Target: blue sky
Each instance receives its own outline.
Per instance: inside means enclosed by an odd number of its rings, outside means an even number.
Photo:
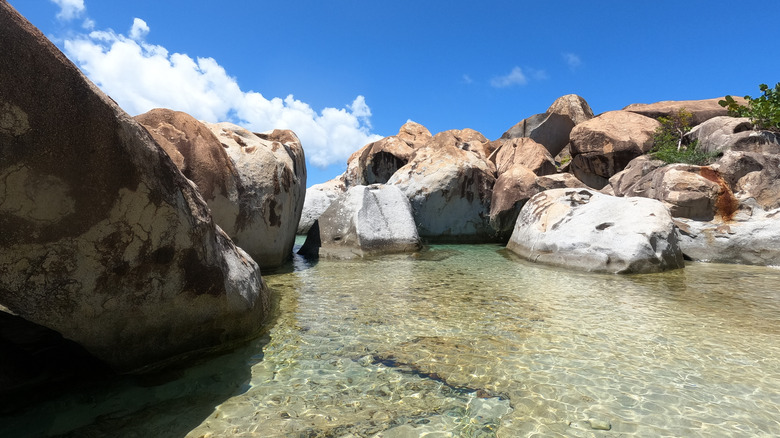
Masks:
[[[777,0],[749,1],[541,1],[332,1],[136,0],[124,2],[89,0],[8,0],[67,54],[86,74],[133,116],[158,106],[181,110],[206,121],[231,121],[257,131],[279,128],[293,129],[300,136],[307,156],[308,186],[333,178],[344,171],[349,154],[378,137],[394,135],[408,119],[423,124],[433,133],[451,129],[473,128],[493,140],[521,119],[543,111],[558,97],[572,92],[585,98],[596,113],[619,109],[631,103],[713,98],[728,94],[757,96],[759,84],[780,82],[780,26],[771,23],[780,10]]]

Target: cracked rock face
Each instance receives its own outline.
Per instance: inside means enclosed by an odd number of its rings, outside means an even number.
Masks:
[[[0,2],[0,39],[3,43],[3,55],[0,59],[0,263],[0,310],[49,328],[78,343],[120,372],[132,371],[252,335],[260,329],[269,308],[269,297],[256,264],[216,226],[202,197],[147,132],[96,87],[44,36],[5,2]]]
[[[612,273],[643,273],[658,272],[683,267],[683,256],[680,248],[678,235],[668,210],[660,201],[644,198],[622,198],[606,195],[588,189],[552,189],[538,194],[531,198],[521,210],[507,248],[528,260],[589,271]]]

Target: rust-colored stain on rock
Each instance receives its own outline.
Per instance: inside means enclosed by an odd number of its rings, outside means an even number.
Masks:
[[[716,209],[715,214],[720,216],[725,221],[731,221],[739,206],[739,202],[725,181],[717,171],[708,166],[702,166],[700,169],[700,175],[708,180],[718,184],[720,187],[715,207]]]

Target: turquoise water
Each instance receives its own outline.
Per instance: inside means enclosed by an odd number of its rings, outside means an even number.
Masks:
[[[662,274],[625,276],[580,273],[528,263],[493,245],[440,245],[416,255],[394,255],[361,260],[322,260],[312,264],[298,258],[287,271],[264,275],[275,296],[277,312],[265,335],[240,349],[166,375],[119,379],[69,391],[9,417],[0,417],[0,436],[253,437],[356,437],[563,436],[570,437],[653,436],[780,436],[780,269],[694,263],[681,270]]]

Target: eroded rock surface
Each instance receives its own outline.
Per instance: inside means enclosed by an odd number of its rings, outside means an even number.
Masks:
[[[726,108],[722,107],[717,103],[723,98],[713,98],[715,99],[672,101],[664,101],[648,104],[639,103],[629,105],[622,110],[643,115],[655,119],[662,117],[668,117],[682,110],[689,112],[692,116],[690,126],[695,126],[715,117],[726,116],[728,112]],[[741,103],[745,103],[744,99],[737,98]]]
[[[653,136],[660,123],[654,119],[628,111],[610,111],[578,125],[573,129],[570,135],[571,140],[570,149],[572,160],[570,167],[573,174],[587,185],[596,189],[601,189],[608,183],[608,179],[625,168],[631,160],[650,151],[653,145]]]
[[[488,159],[487,140],[478,132],[471,130],[458,131],[446,131],[435,136],[424,146],[416,150],[409,162],[392,176],[387,183],[399,187],[410,201],[421,238],[433,241],[489,241],[497,239],[489,221],[490,200],[495,179],[495,167]]]
[[[4,41],[0,69],[0,232],[0,309],[61,333],[119,371],[135,370],[199,350],[223,346],[258,332],[271,304],[257,265],[214,224],[204,199],[145,130],[96,87],[50,42],[6,2],[0,2],[0,41]]]
[[[554,265],[591,271],[613,273],[639,273],[656,272],[683,267],[683,257],[673,219],[664,205],[659,201],[643,198],[622,198],[605,195],[588,189],[554,189],[537,194],[528,201],[521,211],[507,248],[528,260]]]
[[[254,133],[233,124],[224,122],[216,124],[205,123],[221,143],[237,170],[243,190],[235,203],[228,203],[221,207],[237,213],[233,226],[225,226],[226,230],[236,243],[256,260],[261,267],[277,267],[290,259],[298,226],[302,213],[306,189],[306,169],[303,149],[297,136],[290,130],[276,130],[264,133]]]

